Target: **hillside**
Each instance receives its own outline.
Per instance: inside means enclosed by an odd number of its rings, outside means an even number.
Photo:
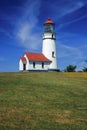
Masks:
[[[41,72],[36,73],[34,72],[30,73],[24,72],[26,73],[0,73],[0,130],[87,130],[87,78],[87,73],[55,73],[46,73]]]

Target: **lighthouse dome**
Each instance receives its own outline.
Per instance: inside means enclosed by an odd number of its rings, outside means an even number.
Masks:
[[[48,20],[43,23],[45,24],[54,24],[54,23],[49,17]]]

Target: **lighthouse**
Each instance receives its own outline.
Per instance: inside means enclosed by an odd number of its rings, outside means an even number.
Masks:
[[[42,51],[41,53],[31,52],[25,52],[23,56],[20,57],[19,64],[19,71],[43,71],[47,72],[52,71],[58,71],[57,64],[56,46],[56,38],[55,27],[55,23],[50,19],[48,19],[44,24],[44,30],[42,40],[43,38],[42,43]]]
[[[57,61],[56,46],[56,37],[55,28],[55,24],[49,17],[48,19],[45,23],[44,21],[44,26],[43,39],[42,52],[46,57],[52,61],[49,66],[49,70],[52,71],[57,71],[58,70],[57,65]]]

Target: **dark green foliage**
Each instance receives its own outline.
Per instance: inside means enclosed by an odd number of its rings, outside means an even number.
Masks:
[[[70,65],[66,67],[65,72],[75,72],[76,66]]]
[[[83,70],[83,72],[87,72],[87,67],[84,67]]]

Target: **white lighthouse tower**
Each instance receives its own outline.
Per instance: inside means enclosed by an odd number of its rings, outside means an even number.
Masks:
[[[55,28],[55,24],[49,17],[48,19],[44,24],[43,40],[42,52],[46,57],[52,61],[49,67],[49,70],[53,71],[57,71],[58,70],[57,66],[57,62],[56,47],[56,37]]]

